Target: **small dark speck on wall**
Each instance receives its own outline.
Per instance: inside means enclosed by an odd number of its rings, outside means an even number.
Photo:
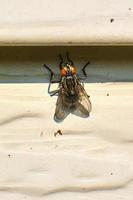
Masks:
[[[43,131],[41,131],[40,136],[41,138],[43,135]]]
[[[114,20],[112,17],[110,20],[111,23],[115,21]]]
[[[131,8],[129,8],[129,11],[131,11]]]
[[[58,131],[54,133],[55,138],[57,134],[62,135],[63,135],[61,131],[62,130],[58,130]]]

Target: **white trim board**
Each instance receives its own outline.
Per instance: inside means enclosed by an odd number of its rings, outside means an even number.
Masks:
[[[36,0],[33,1],[29,0],[20,1],[14,0],[10,1],[6,0],[4,1],[0,0],[0,45],[68,45],[133,45],[133,1],[129,0],[92,0],[94,1],[86,0],[66,0],[54,0],[50,1]]]

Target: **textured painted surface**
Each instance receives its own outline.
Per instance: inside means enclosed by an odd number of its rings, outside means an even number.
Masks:
[[[124,44],[133,45],[133,0],[92,0],[68,0],[54,0],[50,1],[36,0],[33,1],[29,0],[25,0],[21,1],[15,0],[10,1],[6,0],[0,0],[0,45],[35,45],[82,45],[111,44],[115,44],[120,45]]]
[[[78,200],[95,200],[99,199],[120,200],[132,200],[133,192],[133,144],[132,124],[133,116],[133,82],[132,67],[133,63],[132,56],[132,48],[85,48],[81,47],[75,48],[58,47],[54,48],[25,47],[9,48],[0,48],[0,114],[0,198],[4,200],[17,199],[39,200],[43,199],[50,200],[66,200],[74,198]],[[57,54],[69,50],[76,65],[80,67],[83,63],[89,59],[91,63],[87,70],[88,78],[85,84],[85,88],[91,98],[93,108],[90,118],[84,119],[71,115],[62,123],[57,124],[53,119],[54,110],[57,97],[51,97],[47,94],[48,80],[48,75],[42,67],[43,63],[49,64],[54,71],[58,74],[58,59]],[[58,129],[62,130],[63,135],[53,136]]]

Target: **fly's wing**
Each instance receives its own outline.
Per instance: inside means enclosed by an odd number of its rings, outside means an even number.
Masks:
[[[80,117],[86,118],[87,116],[88,118],[91,111],[92,105],[91,107],[91,102],[88,95],[87,94],[85,90],[82,85],[79,85],[78,88],[79,94],[78,94],[79,96],[78,101],[75,103],[74,108],[71,112],[72,113]]]
[[[60,122],[64,120],[68,115],[70,112],[70,106],[68,103],[66,106],[65,101],[65,93],[61,90],[59,93],[57,101],[56,106],[54,117],[54,119],[56,122]]]

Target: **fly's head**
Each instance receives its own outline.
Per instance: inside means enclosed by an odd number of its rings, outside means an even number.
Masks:
[[[59,55],[60,61],[60,71],[61,77],[74,77],[72,76],[76,75],[77,70],[76,69],[74,66],[74,65],[73,61],[69,58],[69,54],[70,53],[66,52],[66,56],[63,60],[63,58],[61,54]]]
[[[65,63],[63,67],[62,65],[62,68],[60,70],[61,76],[64,77],[74,77],[72,76],[76,75],[77,72],[76,67],[75,67],[68,63]]]

